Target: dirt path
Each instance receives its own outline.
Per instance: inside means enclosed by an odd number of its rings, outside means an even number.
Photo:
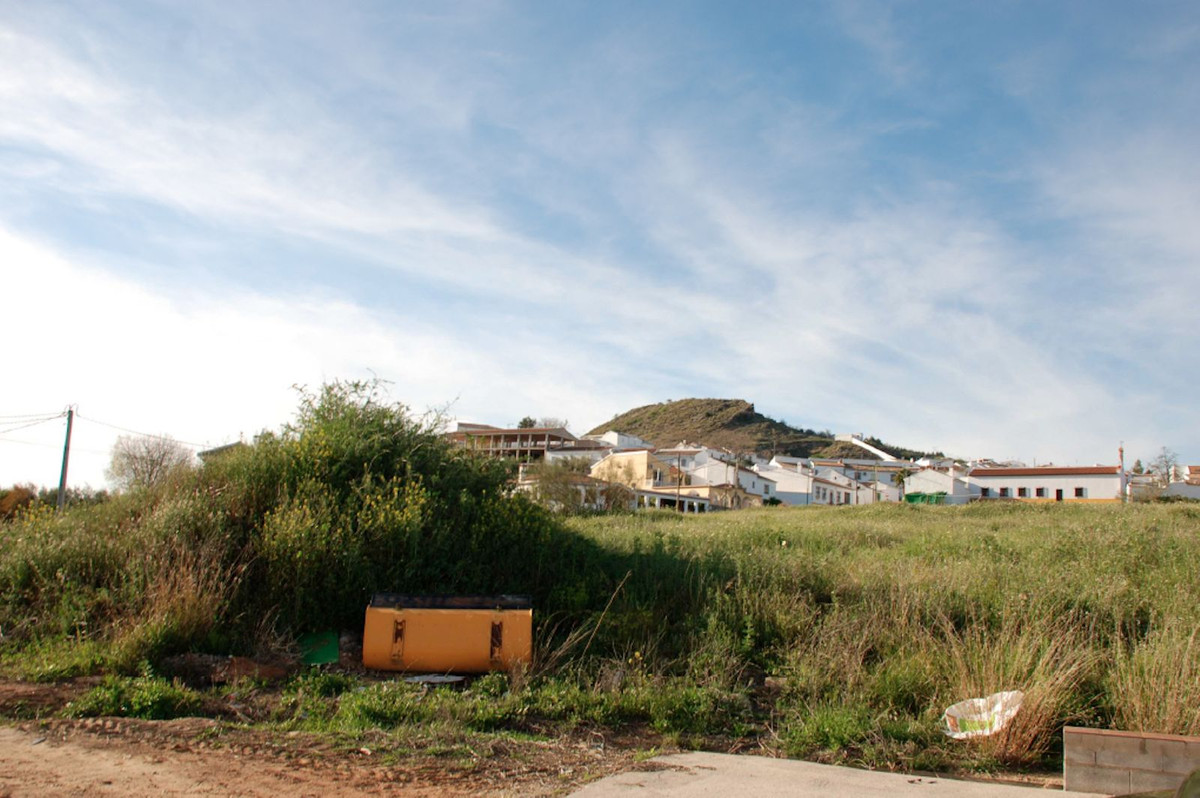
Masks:
[[[0,728],[0,796],[106,796],[151,795],[174,796],[306,796],[335,798],[397,794],[402,791],[406,795],[454,795],[480,791],[450,779],[428,778],[405,769],[339,766],[300,757],[294,761],[256,756],[252,748],[226,750],[206,749],[192,750],[178,743],[165,748],[119,736],[105,737],[87,730],[25,728]],[[172,732],[187,734],[186,722],[176,722]],[[203,731],[204,721],[191,723],[195,731]]]
[[[116,719],[29,722],[0,729],[0,798],[52,795],[60,796],[151,795],[180,796],[310,796],[326,798],[357,796],[553,795],[566,793],[593,779],[636,765],[630,751],[598,748],[571,741],[498,744],[472,760],[447,759],[424,755],[382,757],[367,747],[343,749],[321,737],[230,728],[208,719],[193,718],[162,722]]]
[[[211,753],[204,755],[173,752],[147,752],[130,750],[129,746],[98,743],[94,740],[79,740],[9,728],[0,730],[0,796],[61,796],[145,795],[184,796],[251,795],[341,796],[375,794],[351,785],[329,785],[326,779],[312,780],[312,774],[302,769],[283,769],[225,754]]]
[[[655,762],[639,762],[637,754],[662,741],[631,733],[619,737],[608,731],[580,730],[559,739],[496,736],[450,737],[437,733],[402,736],[382,731],[356,733],[352,738],[331,734],[314,734],[203,718],[151,721],[122,718],[62,719],[61,708],[95,684],[94,678],[45,685],[0,681],[0,717],[27,719],[10,726],[0,725],[0,798],[23,796],[312,796],[320,798],[348,798],[352,796],[525,796],[564,795],[592,781],[621,771],[661,769]],[[1062,787],[1051,778],[1023,776],[1022,783]]]
[[[641,739],[617,739],[596,730],[558,739],[481,737],[439,746],[438,740],[400,739],[383,731],[362,733],[353,738],[285,731],[203,718],[151,721],[122,718],[62,719],[62,707],[94,686],[97,679],[85,678],[50,684],[33,684],[0,680],[0,718],[27,719],[0,728],[0,797],[52,795],[159,795],[318,796],[325,798],[392,795],[443,796],[561,795],[600,777],[635,766],[635,751],[646,746]]]

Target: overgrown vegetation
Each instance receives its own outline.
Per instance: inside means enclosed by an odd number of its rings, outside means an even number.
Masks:
[[[531,592],[540,605],[583,611],[602,587],[599,578],[563,581],[553,575],[580,571],[589,544],[558,526],[548,514],[520,497],[508,497],[509,468],[503,463],[477,458],[444,442],[431,419],[414,418],[402,407],[381,402],[372,384],[333,384],[303,399],[295,422],[278,433],[264,433],[250,446],[232,448],[199,469],[173,469],[165,479],[131,489],[102,504],[58,514],[36,503],[3,527],[0,554],[0,622],[5,656],[19,655],[27,674],[50,678],[102,668],[131,673],[142,662],[184,650],[251,652],[283,634],[361,625],[364,605],[373,592],[401,587],[411,592]]]
[[[479,678],[466,691],[432,690],[341,673],[303,673],[288,684],[267,718],[283,727],[345,733],[372,727],[406,735],[437,727],[482,734],[634,726],[685,744],[770,748],[795,756],[916,769],[1030,767],[1052,764],[1063,723],[1199,734],[1200,584],[1193,576],[1200,549],[1200,510],[1190,505],[1035,506],[1018,504],[770,509],[691,516],[662,512],[558,519],[508,489],[509,469],[443,443],[432,422],[380,401],[369,385],[333,385],[303,399],[295,424],[159,484],[59,515],[34,503],[0,528],[0,653],[9,674],[42,679],[106,672],[111,678],[74,704],[71,713],[157,716],[206,711],[183,686],[152,675],[165,655],[186,651],[255,654],[312,629],[358,629],[372,591],[530,593],[536,602],[537,656],[531,670]],[[1011,688],[1025,691],[1025,705],[1004,733],[972,743],[951,742],[937,730],[941,710],[955,701]]]

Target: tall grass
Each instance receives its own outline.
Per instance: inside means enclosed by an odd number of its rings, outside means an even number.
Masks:
[[[1118,646],[1107,681],[1107,691],[1112,700],[1114,721],[1120,729],[1200,735],[1200,639],[1200,625],[1175,619],[1156,628],[1135,646]]]
[[[961,508],[895,507],[776,509],[688,518],[659,515],[575,520],[571,525],[606,550],[626,553],[642,576],[613,611],[617,630],[624,612],[640,618],[653,605],[651,626],[667,630],[662,647],[686,641],[675,653],[676,669],[729,685],[754,671],[778,675],[785,685],[771,721],[784,749],[792,754],[910,765],[929,751],[971,759],[979,765],[1032,766],[1052,755],[1063,724],[1114,725],[1185,734],[1194,729],[1200,652],[1191,642],[1200,619],[1200,586],[1188,565],[1200,556],[1200,518],[1193,507],[975,505]],[[1012,688],[1026,692],[1022,711],[1003,733],[976,742],[952,745],[937,732],[941,711],[953,702]],[[645,556],[648,549],[665,551],[668,556]]]
[[[1093,506],[995,505],[767,509],[686,517],[664,512],[559,520],[507,491],[507,469],[446,445],[429,423],[379,399],[370,386],[336,385],[303,399],[295,424],[163,485],[58,515],[36,509],[0,526],[0,650],[10,670],[43,678],[98,671],[132,672],[177,650],[248,653],[263,640],[323,628],[355,629],[372,591],[529,593],[535,597],[539,651],[535,667],[512,681],[500,715],[449,705],[438,718],[480,712],[490,725],[521,724],[532,714],[604,723],[643,722],[678,733],[711,733],[724,723],[787,753],[890,767],[1037,765],[1053,754],[1058,731],[1065,722],[1200,734],[1200,652],[1195,641],[1200,622],[1200,512],[1188,505]],[[938,732],[941,710],[958,700],[1010,689],[1025,691],[1025,703],[1013,724],[996,737],[969,744],[951,743]],[[413,697],[380,693],[353,712],[412,713]]]

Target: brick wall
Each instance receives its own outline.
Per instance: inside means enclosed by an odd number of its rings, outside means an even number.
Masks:
[[[1064,788],[1070,791],[1095,792],[1119,795],[1156,790],[1175,790],[1190,771],[1200,768],[1200,738],[1144,733],[1065,727],[1064,732]]]

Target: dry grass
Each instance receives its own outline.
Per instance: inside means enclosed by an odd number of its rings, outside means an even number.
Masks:
[[[1115,725],[1121,729],[1190,735],[1200,735],[1200,640],[1200,627],[1176,621],[1159,628],[1135,645],[1118,650],[1108,681],[1108,693],[1113,696]]]
[[[933,644],[947,667],[945,704],[1017,688],[1024,692],[1024,699],[1015,717],[998,733],[972,741],[982,752],[1008,767],[1034,764],[1046,753],[1066,723],[1080,718],[1086,710],[1080,691],[1095,674],[1101,660],[1093,631],[1079,618],[1070,614],[1054,618],[1026,616],[1014,608],[1005,612],[998,625],[974,624],[960,631],[947,621],[942,624],[942,639]]]
[[[223,562],[220,549],[215,546],[188,546],[178,539],[165,541],[142,556],[139,570],[143,591],[137,612],[119,621],[114,630],[114,660],[124,669],[128,670],[144,659],[156,657],[165,648],[182,641],[203,640],[212,632],[238,589],[243,570],[239,565],[231,566]]]

